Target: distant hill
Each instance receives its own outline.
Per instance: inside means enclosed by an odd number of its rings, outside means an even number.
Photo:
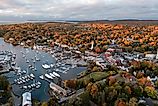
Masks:
[[[147,20],[133,19],[123,19],[119,20],[83,20],[85,21],[79,20],[27,20],[31,22],[31,21],[34,22],[40,22],[55,23],[102,23],[117,24],[132,25],[158,25],[158,20]]]
[[[86,23],[103,23],[118,24],[133,25],[158,25],[158,20],[146,20],[132,19],[125,19],[121,20],[97,20],[83,21],[68,21],[66,22],[71,22]]]

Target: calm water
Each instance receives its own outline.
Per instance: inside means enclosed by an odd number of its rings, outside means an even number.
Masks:
[[[33,50],[32,50],[29,48],[24,48],[20,46],[13,46],[10,44],[4,42],[3,39],[0,38],[0,50],[4,50],[13,51],[11,52],[16,53],[16,60],[17,66],[20,66],[22,70],[26,70],[28,69],[28,71],[26,75],[30,73],[34,73],[35,75],[35,79],[36,81],[40,81],[42,83],[42,87],[41,85],[40,89],[36,89],[32,91],[32,97],[38,100],[44,101],[49,99],[48,91],[49,87],[49,83],[47,81],[39,79],[39,76],[48,72],[44,69],[43,69],[41,65],[46,62],[49,63],[55,63],[55,60],[51,55],[44,52],[41,52],[37,53],[37,51]],[[78,67],[80,68],[70,69],[70,70],[67,74],[59,73],[61,76],[61,77],[63,80],[68,79],[75,78],[78,73],[79,73],[86,69],[82,67]],[[28,65],[30,64],[34,64],[31,59],[35,57],[36,55],[42,61],[36,61],[35,65],[37,69],[37,71],[33,71],[28,68]],[[20,87],[21,86],[13,84],[15,85],[12,85],[13,89],[14,93],[20,96],[25,92],[22,88],[21,90]],[[19,76],[15,75],[14,72],[11,72],[6,74],[5,75],[11,78],[8,78],[12,84],[15,78],[19,78]],[[26,59],[22,57],[22,53],[20,52],[24,52],[26,54],[26,58],[31,62],[29,63],[26,63]],[[30,81],[29,83],[31,83]],[[26,85],[25,83],[24,85]]]

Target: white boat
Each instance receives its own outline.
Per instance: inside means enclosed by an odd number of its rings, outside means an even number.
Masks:
[[[38,59],[36,55],[35,58],[36,61],[40,61],[39,57]]]
[[[78,66],[74,64],[70,67],[73,68],[77,67]]]
[[[35,61],[37,60],[33,60],[33,63],[37,62]]]
[[[28,79],[29,77],[30,79],[30,75],[26,75]]]
[[[23,74],[26,74],[28,72],[25,70],[23,70]]]
[[[34,86],[34,84],[29,85],[33,88]]]
[[[30,67],[31,70],[35,70],[34,69],[33,65],[32,67]]]
[[[12,54],[14,55],[11,57],[16,58],[16,54]]]
[[[23,79],[25,79],[25,77],[20,77]]]
[[[65,66],[64,62],[62,65],[61,63],[61,66]]]
[[[18,81],[17,84],[20,84],[20,81]]]
[[[41,87],[41,82],[38,81],[36,84],[35,88],[36,86],[36,90],[37,89]]]
[[[35,75],[31,73],[30,76],[33,78],[35,78]]]
[[[28,76],[24,76],[25,80],[27,77]]]
[[[38,77],[43,80],[44,78],[44,76],[42,75]]]
[[[27,81],[23,80],[21,81],[24,83]]]
[[[23,86],[23,89],[27,89],[28,87],[27,86]]]
[[[41,66],[45,69],[50,69],[50,66],[48,64],[44,64]]]
[[[58,73],[54,72],[53,73],[54,75],[58,77],[60,77],[60,75]]]
[[[63,73],[63,70],[57,69],[54,71]]]
[[[26,82],[27,82],[31,79],[29,79],[27,77]]]
[[[37,68],[35,66],[34,71],[37,71]]]
[[[41,85],[37,85],[36,88],[37,89],[41,87]]]
[[[25,57],[24,53],[22,57],[24,58]]]
[[[63,71],[64,74],[68,74],[67,73],[66,69],[65,71]]]
[[[29,65],[29,68],[33,66],[31,65]]]
[[[50,66],[52,69],[55,65],[54,64],[50,64]]]
[[[29,63],[29,60],[26,60],[26,63]]]
[[[38,81],[37,84],[40,85],[41,85],[41,82]]]
[[[52,76],[53,78],[56,77],[53,73],[49,73],[51,77]]]
[[[21,72],[21,68],[19,66],[14,69],[18,72]]]
[[[16,84],[17,80],[17,79],[15,79],[14,81]]]
[[[16,82],[19,84],[20,84],[24,83],[21,81]]]
[[[32,88],[31,85],[28,85],[28,88],[31,89]]]
[[[17,73],[17,76],[20,76],[21,74],[21,72]]]
[[[53,79],[49,74],[45,74],[45,76],[49,79]]]
[[[61,67],[61,69],[66,70],[68,68],[66,67]]]

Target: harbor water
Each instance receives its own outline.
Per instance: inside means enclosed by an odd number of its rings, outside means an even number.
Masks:
[[[41,101],[45,101],[49,99],[49,93],[48,95],[49,86],[49,82],[46,81],[39,78],[40,75],[43,75],[49,71],[43,68],[42,69],[42,64],[46,63],[49,64],[55,64],[56,61],[50,54],[46,53],[47,52],[33,50],[29,48],[24,48],[20,46],[12,46],[11,44],[4,42],[4,41],[1,37],[0,40],[0,51],[10,51],[16,54],[16,60],[15,58],[16,66],[19,66],[22,70],[26,70],[27,73],[25,75],[21,75],[23,76],[28,75],[32,73],[35,75],[35,79],[31,82],[19,85],[15,84],[13,84],[15,79],[19,78],[20,77],[16,75],[15,72],[12,71],[8,73],[3,74],[8,77],[8,79],[12,85],[13,93],[21,97],[22,93],[27,92],[23,89],[21,89],[22,86],[37,81],[41,82],[41,86],[39,89],[35,89],[30,92],[32,92],[32,96],[33,98]],[[77,75],[78,74],[84,70],[85,70],[85,67],[77,67],[72,69],[71,69],[66,73],[59,73],[61,72],[57,73],[60,74],[62,80],[71,79],[76,77]],[[29,65],[33,65],[36,67],[37,71],[31,70],[29,67]],[[41,60],[39,61],[33,62],[33,58],[35,57],[37,57]],[[27,60],[25,59],[29,60],[29,63],[25,61]],[[25,58],[22,56],[25,55]]]

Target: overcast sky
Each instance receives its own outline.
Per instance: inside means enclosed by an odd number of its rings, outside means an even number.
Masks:
[[[110,20],[117,19],[158,19],[158,0],[0,0],[0,21],[8,20],[37,20],[35,19],[42,20],[86,20],[105,19],[112,19]]]

